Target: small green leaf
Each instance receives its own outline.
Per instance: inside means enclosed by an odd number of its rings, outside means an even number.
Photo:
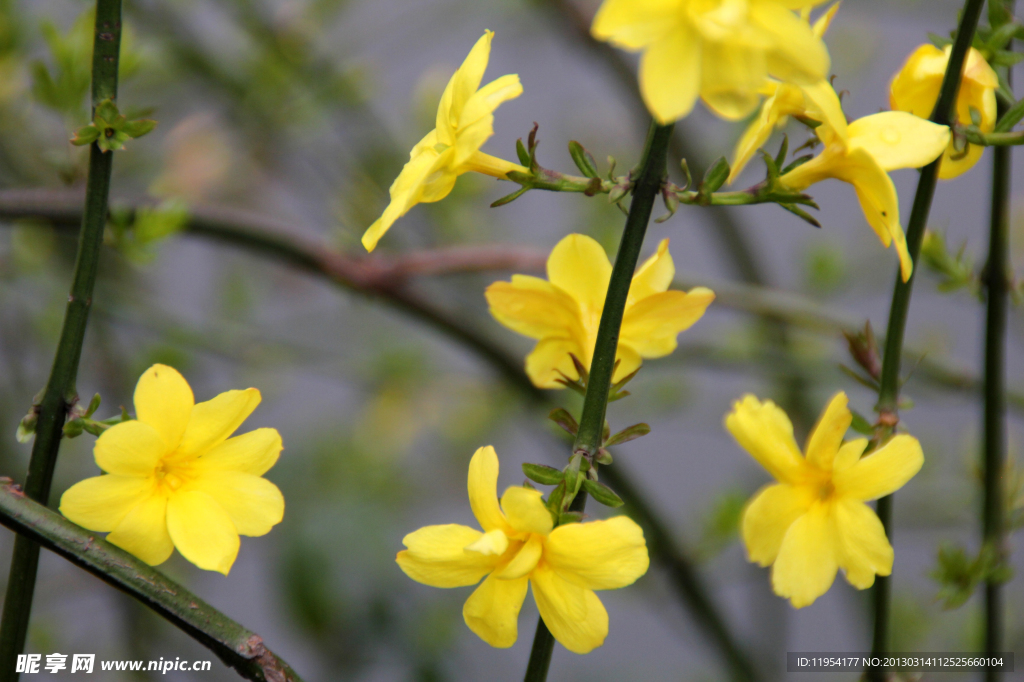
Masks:
[[[730,173],[730,167],[726,157],[722,156],[717,159],[708,169],[705,174],[700,187],[700,191],[705,194],[710,194],[719,190],[725,182]]]
[[[569,512],[563,512],[559,515],[558,522],[558,526],[581,522],[583,518],[583,512]]]
[[[624,429],[607,439],[604,445],[608,447],[628,442],[639,438],[648,435],[651,430],[650,426],[645,423],[638,423]]]
[[[555,468],[541,464],[523,463],[522,468],[525,475],[531,480],[543,485],[557,485],[563,481],[564,477],[563,472]]]
[[[863,435],[872,436],[874,435],[874,426],[863,415],[856,411],[851,409],[852,420],[851,427],[854,431]]]
[[[588,178],[597,178],[599,175],[594,158],[578,141],[570,141],[568,146],[570,154],[577,168]]]
[[[517,156],[521,165],[529,168],[531,163],[531,157],[524,144],[522,138],[518,138],[516,144],[516,150]]]
[[[123,130],[130,138],[138,138],[147,134],[153,130],[157,125],[156,120],[146,119],[140,119],[133,121],[129,121],[124,124]]]
[[[621,507],[624,503],[622,499],[613,491],[607,486],[597,481],[586,479],[583,482],[583,489],[598,502],[604,505],[614,508]]]
[[[70,139],[71,144],[78,146],[88,145],[96,141],[100,137],[101,131],[92,123],[79,129],[75,133],[74,137]]]
[[[809,224],[817,228],[822,228],[821,224],[818,220],[796,205],[795,204],[779,203],[778,205],[789,212],[797,216]]]

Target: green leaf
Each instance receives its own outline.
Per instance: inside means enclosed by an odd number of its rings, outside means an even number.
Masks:
[[[149,119],[138,119],[140,120],[128,121],[124,124],[123,130],[130,138],[139,138],[151,132],[157,125],[157,121]]]
[[[562,512],[558,517],[558,526],[581,522],[583,518],[583,512],[573,512]]]
[[[529,168],[531,163],[531,158],[521,138],[518,138],[516,144],[516,150],[517,156],[521,165]]]
[[[651,430],[650,426],[645,423],[638,423],[624,429],[607,439],[604,445],[608,447],[628,442],[639,438],[648,435]]]
[[[583,488],[593,499],[602,504],[614,508],[621,507],[624,503],[622,499],[613,491],[607,486],[597,481],[593,481],[586,478],[583,482]]]
[[[555,468],[541,464],[523,463],[522,469],[527,478],[543,485],[557,485],[563,481],[564,477],[563,472]]]
[[[852,420],[851,427],[854,431],[863,435],[872,436],[874,435],[874,428],[870,421],[866,419],[863,415],[856,411],[851,409]]]
[[[78,146],[83,146],[88,145],[96,141],[101,135],[100,129],[93,124],[91,124],[78,129],[70,140],[71,144]]]
[[[554,422],[572,436],[576,436],[578,432],[579,426],[575,419],[568,411],[563,408],[555,408],[549,413],[548,418]]]
[[[730,167],[726,157],[722,156],[717,159],[708,169],[705,174],[700,187],[701,193],[710,194],[715,192],[720,189],[730,174]]]
[[[570,154],[577,168],[588,178],[597,178],[599,175],[594,158],[581,144],[576,141],[570,141],[568,146]]]

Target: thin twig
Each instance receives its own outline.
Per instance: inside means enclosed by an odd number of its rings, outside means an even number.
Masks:
[[[24,537],[29,538],[118,589],[122,590],[172,623],[207,648],[246,679],[262,682],[301,682],[301,678],[282,660],[265,646],[261,638],[207,604],[197,596],[134,556],[75,524],[27,497],[10,479],[0,478],[0,523]]]

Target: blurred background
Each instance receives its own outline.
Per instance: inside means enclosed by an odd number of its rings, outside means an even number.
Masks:
[[[474,523],[466,498],[466,466],[478,445],[494,444],[503,466],[499,489],[521,482],[523,461],[564,465],[568,445],[544,415],[554,402],[578,412],[579,400],[567,391],[539,399],[522,389],[521,362],[532,345],[488,317],[482,290],[515,271],[536,274],[550,248],[569,231],[590,234],[614,253],[624,217],[605,198],[532,192],[504,208],[487,207],[515,187],[482,176],[462,175],[451,197],[416,208],[393,228],[367,265],[358,238],[386,205],[388,186],[432,121],[443,85],[485,28],[497,31],[487,78],[518,72],[526,92],[500,108],[487,152],[514,160],[514,142],[538,122],[541,165],[571,172],[566,143],[577,139],[599,159],[614,155],[622,170],[636,163],[648,120],[635,95],[635,58],[588,43],[585,32],[598,0],[126,0],[120,102],[122,112],[158,119],[158,130],[116,154],[113,187],[114,207],[78,383],[81,396],[102,393],[101,419],[129,407],[137,376],[154,361],[178,367],[202,401],[231,388],[258,387],[264,401],[242,430],[271,425],[282,433],[286,450],[268,476],[286,495],[285,520],[264,538],[246,538],[230,576],[200,571],[177,555],[160,568],[262,637],[307,680],[521,680],[537,617],[531,597],[522,609],[519,642],[510,650],[491,649],[462,624],[461,605],[472,589],[438,590],[412,582],[393,563],[404,534],[430,523]],[[785,404],[802,439],[831,394],[845,389],[855,410],[871,417],[875,396],[838,367],[853,366],[842,333],[870,323],[883,333],[897,262],[867,227],[850,186],[832,181],[812,188],[823,227],[818,231],[775,206],[720,210],[687,207],[649,232],[646,254],[668,236],[681,288],[707,284],[719,299],[669,358],[646,362],[626,399],[608,410],[613,430],[647,420],[654,433],[617,449],[615,468],[640,492],[766,681],[785,677],[785,651],[860,651],[870,649],[869,597],[838,579],[829,593],[799,612],[770,592],[768,571],[748,564],[736,534],[741,505],[769,478],[721,427],[731,402],[747,392]],[[66,141],[88,118],[92,3],[81,0],[0,0],[0,474],[23,480],[31,444],[17,443],[14,429],[47,379],[69,286],[87,154]],[[910,315],[903,424],[925,445],[926,467],[896,497],[893,649],[901,651],[972,651],[980,647],[980,612],[966,565],[978,550],[981,334],[984,313],[968,268],[961,279],[921,269]],[[606,645],[583,658],[556,647],[550,680],[726,680],[728,668],[663,565],[656,562],[634,588],[601,594],[612,621]],[[127,597],[44,551],[29,642],[31,652],[96,653],[99,659],[214,659],[213,655]],[[856,118],[888,107],[887,80],[928,33],[949,34],[960,4],[946,0],[860,0],[843,5],[826,39],[848,115]],[[930,225],[978,271],[986,258],[989,154],[970,174],[939,186]],[[713,158],[730,153],[744,125],[724,123],[699,107],[678,129],[670,167],[684,154],[697,175]],[[1010,401],[1008,491],[1019,530],[1024,506],[1022,393]],[[88,435],[63,443],[51,502],[73,483],[98,473]],[[1024,323],[1015,307],[1008,336],[1010,389],[1024,392]],[[1008,649],[1024,652],[1024,582],[1007,586]],[[907,215],[917,172],[893,174]],[[1014,220],[1014,259],[1024,264],[1024,220]],[[0,563],[5,578],[13,535],[0,530]],[[763,165],[753,162],[738,184],[762,180]],[[236,679],[217,662],[203,680]],[[792,148],[809,138],[806,128],[791,126]],[[1015,201],[1024,189],[1022,171],[1014,183]]]

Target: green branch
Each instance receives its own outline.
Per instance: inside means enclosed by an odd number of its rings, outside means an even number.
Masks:
[[[116,588],[125,592],[175,625],[211,651],[246,679],[262,682],[301,682],[299,676],[283,661],[263,645],[261,638],[207,604],[200,598],[132,555],[100,538],[29,498],[8,479],[0,478],[0,524],[52,551]]]
[[[1003,147],[1020,145],[1024,144],[1024,131],[1003,132],[999,131],[984,133],[974,126],[953,125],[954,135],[962,137],[967,143],[983,146]]]
[[[47,504],[66,415],[77,400],[76,379],[97,272],[99,255],[106,221],[113,152],[103,152],[95,141],[91,145],[85,203],[74,275],[60,338],[50,375],[38,408],[38,422],[24,490],[30,498]],[[39,546],[19,535],[15,540],[0,630],[0,682],[16,681],[15,663],[17,655],[23,651],[27,634],[38,564]],[[94,110],[104,100],[116,100],[121,32],[121,0],[97,0],[92,71],[92,101]]]
[[[883,442],[891,436],[898,421],[897,407],[899,398],[901,357],[913,284],[918,269],[916,266],[911,276],[905,283],[897,274],[886,334],[878,403],[879,427],[876,436],[876,444]],[[962,77],[963,66],[977,27],[984,0],[966,0],[938,98],[930,120],[941,125],[950,125],[954,119],[956,99]],[[906,240],[911,259],[918,265],[920,250],[938,178],[938,172],[942,156],[922,169],[906,231]],[[874,621],[872,652],[874,656],[884,656],[889,646],[889,609],[891,598],[891,576],[879,576],[873,589]],[[888,537],[892,542],[892,495],[878,500],[877,512]],[[872,668],[867,671],[871,682],[882,682],[885,677],[885,668]]]
[[[1003,479],[1006,471],[1006,344],[1008,296],[1012,274],[1009,247],[1011,196],[1012,149],[998,146],[993,152],[989,252],[984,278],[987,305],[985,329],[982,466],[983,488],[982,527],[983,547],[991,552],[997,563],[1005,562],[1007,557]],[[991,574],[986,577],[984,592],[984,650],[988,657],[1002,650],[1004,613],[1001,581]],[[1013,17],[1013,0],[989,0],[990,23],[1006,25]],[[995,666],[985,666],[985,682],[996,682],[1001,675]],[[999,119],[1006,118],[1010,108],[1001,102],[998,106]],[[1012,86],[1012,69],[1006,69],[1006,85]]]

